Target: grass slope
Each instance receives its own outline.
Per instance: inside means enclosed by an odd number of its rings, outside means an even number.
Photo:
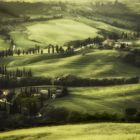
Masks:
[[[4,37],[0,37],[0,50],[5,50],[9,48],[9,44],[2,38]]]
[[[21,25],[16,27],[16,29],[10,33],[11,37],[15,40],[15,44],[16,43],[18,48],[28,48],[32,47],[36,44],[40,45],[40,46],[44,47],[49,44],[54,44],[63,45],[67,42],[75,40],[81,40],[90,37],[92,38],[97,36],[101,36],[99,33],[102,31],[120,33],[124,32],[128,32],[131,30],[127,30],[110,25],[103,22],[101,22],[94,20],[87,19],[87,18],[80,17],[78,18],[72,18],[70,19],[66,18],[57,20],[53,20],[45,22],[35,22],[26,24],[22,24],[22,27]]]
[[[29,37],[30,39],[34,39],[38,41],[40,41],[44,43],[59,44],[61,45],[69,41],[73,40],[84,39],[89,37],[93,37],[97,36],[97,34],[98,30],[96,29],[79,22],[76,22],[72,20],[66,19],[62,19],[60,20],[56,20],[50,21],[46,23],[41,23],[30,26],[27,27],[27,29],[31,35]]]
[[[15,31],[11,32],[11,35],[12,37],[15,41],[17,45],[17,47],[25,48],[30,47],[36,44],[44,45],[51,44],[55,44],[62,45],[69,41],[83,39],[90,37],[94,37],[98,35],[98,30],[95,28],[93,28],[85,24],[68,19],[62,19],[58,20],[54,20],[46,22],[37,22],[30,24],[23,25],[27,28],[26,29],[21,27],[21,26],[16,29]]]
[[[126,85],[118,86],[102,87],[82,88],[71,88],[69,89],[70,95],[62,99],[58,99],[50,102],[50,106],[54,106],[56,108],[65,108],[70,111],[75,111],[81,113],[86,113],[91,114],[104,112],[111,113],[116,113],[123,114],[126,108],[134,108],[132,107],[139,109],[140,101],[139,103],[140,97],[140,84],[136,84],[132,85]]]
[[[112,140],[113,137],[113,140],[139,140],[140,138],[140,125],[138,124],[124,124],[106,123],[102,123],[100,124],[91,124],[71,125],[57,126],[47,127],[43,127],[28,129],[26,129],[11,131],[3,133],[0,133],[0,140],[38,140],[36,139],[43,140],[86,140]]]
[[[120,58],[120,52],[113,50],[98,50],[94,51],[90,50],[92,51],[84,56],[80,54],[74,55],[76,56],[67,57],[63,57],[56,55],[47,55],[49,54],[39,55],[21,56],[19,57],[17,56],[5,58],[4,59],[0,61],[1,64],[5,64],[11,69],[21,68],[26,67],[24,68],[30,69],[31,68],[36,76],[49,76],[53,77],[65,75],[70,74],[79,76],[84,77],[88,77],[92,78],[99,77],[126,77],[140,75],[140,71],[139,68],[130,65],[123,62]]]

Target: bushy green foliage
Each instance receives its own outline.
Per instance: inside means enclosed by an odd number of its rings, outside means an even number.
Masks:
[[[140,67],[140,49],[135,49],[131,51],[124,56],[123,60],[128,63],[136,66]]]

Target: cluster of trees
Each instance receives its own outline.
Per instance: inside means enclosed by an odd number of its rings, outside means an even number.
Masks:
[[[74,111],[70,111],[65,108],[55,108],[51,106],[46,106],[48,107],[43,107],[41,110],[42,117],[38,118],[30,117],[20,114],[15,114],[9,115],[3,112],[0,113],[0,130],[5,130],[6,128],[10,129],[15,128],[28,127],[44,125],[60,124],[73,123],[93,122],[140,122],[140,112],[135,108],[128,108],[124,109],[124,114],[120,115],[122,114],[107,112],[98,112],[93,114],[85,113]],[[31,113],[35,113],[34,112],[33,106],[31,109]]]
[[[10,25],[6,25],[4,26],[0,26],[0,34],[7,37],[9,32],[10,32],[11,28],[11,26]]]
[[[36,48],[29,48],[28,50],[14,49],[16,50],[11,49],[0,51],[0,57],[2,57],[13,56],[14,54],[20,56],[21,55],[25,55],[38,54],[43,54],[43,49],[39,49],[41,48],[38,46],[34,47]]]
[[[69,55],[74,54],[74,48],[70,46],[68,46],[66,50],[61,46],[55,45],[57,46],[51,45],[49,45],[48,47],[48,51],[49,55],[50,53],[54,54],[56,52],[58,54],[62,54]]]
[[[14,55],[14,51],[10,49],[6,50],[0,51],[0,57],[2,57],[13,56]]]
[[[43,54],[43,49],[39,49],[41,48],[38,46],[34,47],[36,48],[30,48],[26,50],[20,50],[20,49],[13,51],[16,53],[14,54],[21,55],[22,54],[23,55],[27,54],[25,55],[37,54]]]
[[[69,46],[73,46],[74,48],[78,48],[84,46],[88,46],[86,45],[93,44],[93,45],[96,44],[101,45],[104,40],[104,38],[98,37],[98,36],[94,38],[88,38],[84,40],[78,40],[69,42],[65,45]]]
[[[8,71],[7,66],[0,66],[0,74],[4,75],[3,76],[8,78],[9,79],[19,77],[32,77],[33,75],[31,70],[26,70],[25,68],[22,70],[21,70],[17,68],[18,69],[11,71],[13,70],[9,70]]]
[[[6,77],[0,77],[0,88],[7,88],[20,87],[31,86],[48,85],[52,85],[52,81],[54,85],[63,86],[76,86],[78,87],[83,86],[81,87],[88,86],[104,86],[113,85],[130,84],[139,83],[139,77],[121,78],[111,78],[97,79],[83,78],[70,75],[63,77],[59,77],[52,80],[52,79],[51,78],[35,77],[26,77],[18,79],[16,78],[10,79],[12,78]]]
[[[1,89],[8,88],[14,88],[21,87],[32,86],[47,85],[52,85],[52,80],[51,78],[37,77],[21,77],[20,79],[14,78],[10,78],[7,76],[4,76],[0,77],[0,84],[1,82],[0,87]]]
[[[19,89],[20,93],[19,91],[20,94],[17,94],[17,90],[13,89],[8,91],[8,93],[5,98],[6,98],[8,102],[8,106],[10,107],[6,107],[7,102],[5,102],[5,108],[3,105],[3,108],[0,108],[0,111],[4,111],[8,113],[10,114],[8,115],[17,114],[31,115],[36,115],[38,113],[39,109],[38,104],[39,100],[36,98],[31,97],[32,93],[34,92],[38,92],[38,88],[33,87],[29,87],[27,88],[23,88]]]
[[[12,106],[11,113],[19,113],[23,114],[26,113],[25,115],[28,114],[30,116],[36,116],[37,114],[44,105],[44,101],[49,100],[47,99],[52,99],[52,94],[57,94],[57,92],[54,92],[53,88],[48,88],[47,91],[49,92],[45,93],[48,95],[46,95],[41,92],[40,91],[38,87],[24,87],[26,88],[21,88],[19,89],[20,91],[17,97],[12,100]],[[61,87],[62,93],[58,96],[59,98],[67,95],[68,93],[68,91],[66,87]],[[37,95],[38,96],[33,96],[33,95]],[[26,107],[26,111],[25,109]],[[57,90],[57,87],[56,88]],[[13,111],[14,109],[14,112]]]
[[[42,112],[44,119],[45,117],[46,122],[51,123],[67,123],[90,122],[140,122],[140,112],[135,108],[128,108],[124,109],[124,114],[121,115],[116,113],[106,112],[102,112],[98,113],[98,112],[94,114],[83,113],[74,111],[68,111],[67,109],[63,108],[55,108],[51,106],[48,107],[43,109],[42,108]]]
[[[120,0],[116,0],[113,2],[96,2],[96,6],[98,6],[102,7],[107,5],[108,7],[108,5],[111,6],[116,6],[122,3],[118,1]]]
[[[39,88],[37,87],[26,87],[22,88],[17,89],[19,90],[12,89],[8,91],[8,95],[6,95],[7,100],[9,103],[8,102],[9,108],[7,113],[7,108],[5,105],[5,108],[0,108],[0,121],[1,125],[0,126],[0,131],[1,129],[10,128],[16,128],[25,126],[33,126],[30,124],[39,125],[40,123],[44,123],[45,126],[45,124],[43,121],[42,115],[38,112],[42,112],[44,105],[41,105],[41,102],[45,101],[44,100],[43,96],[32,96],[32,94],[38,94],[39,92]],[[68,94],[67,88],[66,87],[62,87],[62,94],[63,96]],[[35,119],[35,121],[31,120],[31,122],[29,121],[27,121],[29,119]],[[48,91],[52,92],[50,89],[52,88],[48,88]],[[19,119],[20,117],[20,123],[18,123]],[[36,119],[41,119],[40,121]],[[45,119],[46,123],[48,123],[50,122],[47,122]],[[16,123],[16,125],[12,125],[15,123]],[[24,119],[24,123],[22,122]],[[41,92],[40,95],[42,94]],[[62,97],[61,95],[60,97]],[[6,101],[5,104],[6,105]],[[26,122],[25,121],[26,119]]]
[[[31,97],[33,95],[31,94],[39,93],[39,88],[37,87],[23,87],[25,88],[20,88],[20,93],[22,96],[23,97]]]
[[[136,39],[140,38],[140,32],[131,32],[133,33],[122,32],[121,37],[123,39]]]
[[[136,49],[132,50],[126,54],[123,58],[123,60],[127,63],[140,67],[140,49]]]
[[[29,116],[33,116],[38,114],[37,113],[39,112],[38,102],[39,102],[37,98],[27,97],[29,98],[22,98],[18,97],[17,99],[13,100],[10,110],[10,114],[21,114]]]
[[[136,39],[140,38],[140,32],[128,32],[130,33],[126,32],[118,33],[106,31],[104,29],[103,31],[102,29],[101,34],[103,34],[105,38],[107,38],[117,41],[119,39]]]

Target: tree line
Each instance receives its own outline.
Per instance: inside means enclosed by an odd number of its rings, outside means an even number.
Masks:
[[[126,32],[122,32],[121,37],[123,39],[136,39],[140,38],[140,32],[132,32],[128,33]]]
[[[67,75],[69,76],[63,76],[55,79],[54,82],[55,85],[61,85],[66,86],[79,87],[90,86],[88,87],[93,86],[102,86],[117,85],[130,84],[139,83],[139,77],[135,76],[136,77],[122,78],[104,78],[100,79],[100,78],[95,79],[89,78],[83,78],[71,75]]]
[[[75,76],[69,75],[68,76],[55,78],[55,79],[44,77],[21,77],[20,79],[14,78],[5,77],[0,77],[0,88],[7,88],[20,87],[31,86],[48,85],[52,85],[52,80],[54,84],[54,85],[63,86],[83,87],[88,86],[88,87],[101,86],[117,85],[130,84],[134,84],[139,83],[139,77],[134,76],[136,77],[120,78],[105,78],[101,79],[97,78],[98,79],[84,78],[79,77]]]
[[[47,106],[43,108],[42,108],[41,112],[42,116],[37,118],[38,117],[31,117],[20,114],[15,114],[9,115],[4,112],[1,112],[0,115],[0,129],[1,131],[18,128],[28,127],[39,126],[54,125],[59,124],[78,123],[82,123],[86,122],[90,123],[97,122],[115,122],[120,123],[133,122],[137,123],[140,122],[140,111],[136,108],[124,108],[123,110],[123,114],[122,114],[115,112],[114,113],[105,111],[100,112],[96,112],[93,114],[80,112],[78,111],[70,111],[68,110],[64,107],[59,107]],[[33,108],[34,106],[32,103],[31,112],[29,113],[35,113]]]
[[[100,33],[101,34],[104,36],[104,39],[109,38],[107,39],[111,39],[117,41],[119,39],[124,39],[131,40],[129,39],[135,40],[139,38],[140,38],[140,32],[123,32],[119,33],[106,31],[105,30],[101,30]]]
[[[8,71],[7,66],[3,65],[4,66],[0,66],[0,75],[1,73],[3,77],[8,77],[6,78],[10,79],[18,77],[32,77],[33,75],[32,70],[31,72],[31,68],[30,70],[26,70],[24,67],[22,70],[17,68],[16,70],[9,70]]]
[[[87,45],[91,44],[95,45],[94,44],[102,45],[101,44],[104,40],[104,38],[100,37],[96,36],[98,37],[93,38],[89,38],[82,40],[71,41],[65,44],[68,46],[73,46],[74,48],[78,48],[83,46],[87,46]]]
[[[50,53],[54,54],[56,52],[58,54],[62,54],[69,55],[74,54],[74,48],[71,46],[67,46],[67,47],[65,50],[64,47],[56,45],[54,45],[50,44],[49,46],[48,44],[48,54],[52,54]]]
[[[20,56],[21,55],[25,55],[38,54],[43,54],[43,49],[39,49],[41,48],[38,46],[34,47],[36,48],[29,48],[28,50],[14,49],[16,50],[11,49],[0,51],[0,57],[4,57],[16,55]]]

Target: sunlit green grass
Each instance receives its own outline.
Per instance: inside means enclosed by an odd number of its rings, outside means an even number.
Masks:
[[[130,65],[123,62],[120,58],[120,52],[113,50],[97,50],[95,51],[91,50],[91,53],[89,53],[84,56],[83,57],[80,53],[74,56],[66,57],[55,55],[50,55],[46,54],[42,55],[37,55],[21,56],[19,57],[17,56],[5,58],[0,62],[4,64],[5,64],[11,69],[21,68],[21,70],[24,66],[25,68],[29,69],[31,68],[35,76],[39,76],[54,77],[58,76],[67,75],[69,74],[84,77],[90,77],[94,78],[99,77],[125,77],[136,76],[140,75],[140,71],[139,68]]]
[[[57,20],[51,21],[44,23],[38,23],[34,25],[28,26],[27,27],[28,30],[30,35],[29,38],[32,39],[43,42],[44,43],[48,43],[46,42],[53,44],[61,44],[61,45],[69,41],[73,40],[84,39],[89,37],[93,37],[97,36],[97,29],[93,28],[82,23],[67,19],[60,19],[62,20]]]
[[[96,18],[96,21],[93,17],[93,19],[90,19],[82,17],[77,17],[79,18],[75,18],[75,20],[86,24],[90,26],[99,30],[102,30],[110,32],[120,33],[121,34],[123,32],[130,32],[130,30],[125,29],[117,27],[114,26],[106,23],[102,21],[98,21]]]
[[[9,48],[9,44],[1,37],[0,38],[0,50],[4,50]]]
[[[22,48],[22,49],[26,48],[30,48],[35,46],[35,44],[37,44],[43,47],[45,47],[49,44],[59,45],[63,45],[69,41],[86,39],[86,38],[90,37],[92,38],[97,36],[101,36],[99,33],[100,31],[105,30],[108,32],[113,32],[118,33],[125,32],[129,32],[129,30],[127,30],[120,28],[107,24],[106,23],[88,19],[87,18],[79,17],[80,18],[65,19],[53,20],[45,22],[36,22],[25,24],[18,26],[15,30],[10,33],[12,37],[17,45],[17,48]]]
[[[134,42],[135,45],[139,47],[140,47],[140,40],[138,40]]]
[[[139,103],[140,97],[140,84],[135,84],[137,85],[124,85],[120,86],[100,87],[94,87],[90,88],[86,87],[78,88],[70,88],[69,91],[70,95],[62,99],[58,99],[54,101],[50,102],[50,105],[55,107],[58,108],[65,108],[70,111],[75,111],[81,113],[86,113],[93,114],[99,112],[115,113],[124,114],[125,109],[128,108],[137,108],[139,111],[140,101]]]
[[[63,45],[69,41],[78,40],[84,39],[90,37],[96,37],[98,34],[98,30],[95,28],[93,28],[83,23],[78,22],[68,19],[61,19],[59,20],[55,20],[44,22],[37,22],[29,24],[27,24],[23,25],[26,27],[25,29],[21,26],[17,27],[17,28],[15,31],[11,32],[11,35],[17,45],[17,47],[24,48],[29,48],[34,45],[36,44],[43,45],[45,48],[45,45],[52,44],[59,45]]]
[[[91,124],[71,125],[58,126],[46,127],[41,127],[29,129],[26,129],[11,131],[3,133],[0,133],[0,140],[113,140],[139,140],[140,138],[140,125],[138,124],[127,124],[103,123],[98,123],[100,124],[94,123],[96,124]]]

